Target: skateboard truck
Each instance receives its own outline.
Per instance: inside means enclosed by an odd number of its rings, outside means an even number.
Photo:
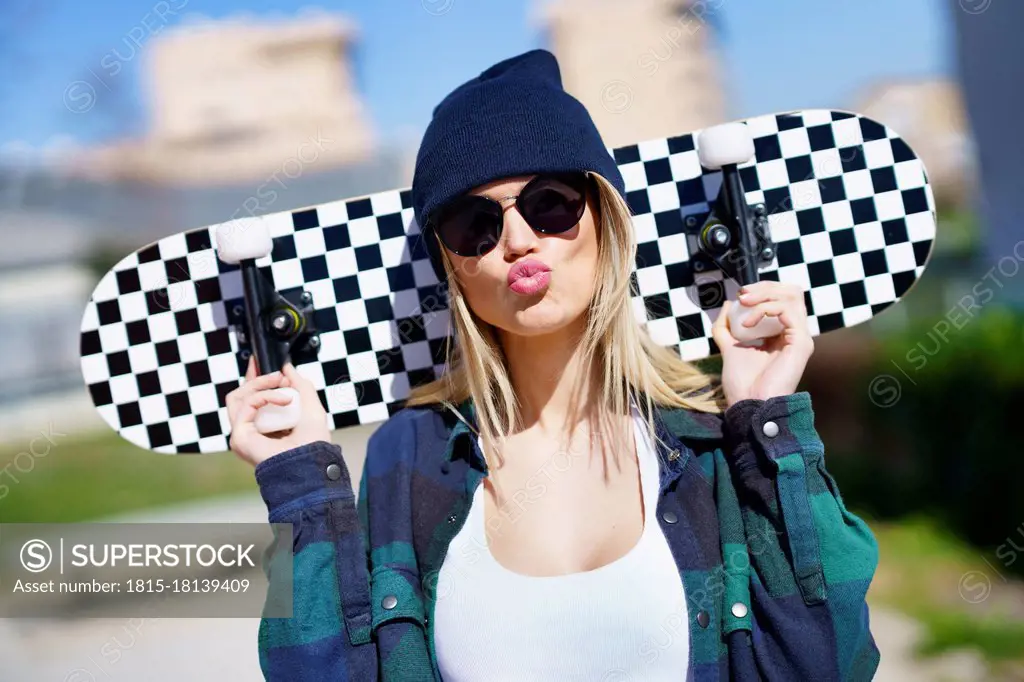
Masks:
[[[240,335],[240,340],[247,341],[256,359],[257,372],[262,375],[281,370],[293,355],[303,353],[316,354],[320,344],[315,323],[312,296],[307,292],[286,296],[275,290],[260,272],[255,260],[270,254],[273,248],[273,243],[266,225],[261,220],[250,220],[240,227],[238,223],[226,223],[218,227],[216,235],[218,256],[223,262],[239,265],[243,284],[245,333]],[[276,393],[291,396],[291,402],[283,406],[268,404],[258,411],[255,421],[256,429],[262,433],[290,430],[298,423],[301,411],[298,392],[293,387],[275,388]]]
[[[710,170],[722,170],[722,184],[718,197],[699,231],[697,238],[699,249],[719,267],[726,276],[733,279],[741,286],[759,282],[759,268],[772,262],[775,256],[775,246],[769,236],[767,212],[763,204],[751,206],[747,204],[738,166],[749,161],[755,154],[753,139],[747,125],[740,123],[731,123],[709,128],[701,132],[697,140],[697,150],[701,165]],[[766,316],[751,329],[740,324],[752,310],[738,303],[731,308],[729,330],[738,341],[758,346],[761,339],[778,334],[784,328],[778,318]]]
[[[303,292],[294,301],[270,287],[265,277],[261,275],[252,259],[239,262],[243,280],[245,331],[240,336],[241,340],[248,342],[256,358],[257,368],[262,375],[280,370],[289,359],[298,354],[316,354],[320,343],[315,325],[311,294]]]

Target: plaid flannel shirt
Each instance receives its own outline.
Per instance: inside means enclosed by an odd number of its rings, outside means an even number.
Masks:
[[[687,602],[690,660],[679,680],[870,680],[880,657],[870,632],[865,596],[877,564],[877,544],[865,523],[847,510],[823,462],[824,448],[814,426],[809,394],[799,393],[762,401],[745,399],[719,415],[659,407],[655,415],[660,454],[659,499],[655,513],[676,561]],[[401,409],[371,435],[357,502],[339,446],[323,442],[303,446],[261,462],[255,473],[272,522],[294,523],[294,617],[262,620],[258,640],[261,666],[267,680],[292,682],[441,680],[434,648],[433,609],[450,587],[437,581],[447,548],[467,516],[474,490],[486,474],[486,464],[475,439],[473,406],[467,400],[456,412],[425,407]]]

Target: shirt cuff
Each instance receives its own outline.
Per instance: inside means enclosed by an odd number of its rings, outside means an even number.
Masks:
[[[349,472],[343,458],[340,446],[324,441],[318,441],[291,449],[261,462],[255,469],[255,477],[271,517],[281,517],[291,510],[334,499],[354,496]]]
[[[774,397],[767,400],[748,399],[740,401],[729,407],[723,416],[723,433],[726,446],[726,456],[741,468],[757,467],[756,454],[761,453],[772,460],[797,452],[821,449],[812,447],[814,443],[820,443],[814,430],[810,394],[805,391],[789,395]]]

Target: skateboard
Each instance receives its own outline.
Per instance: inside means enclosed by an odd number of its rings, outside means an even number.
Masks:
[[[315,385],[335,429],[383,421],[400,409],[411,387],[435,379],[442,370],[450,327],[445,286],[437,282],[413,216],[410,190],[397,190],[205,227],[168,236],[125,257],[100,279],[86,306],[81,325],[80,349],[84,381],[100,415],[120,436],[145,449],[167,454],[226,452],[230,429],[224,397],[238,386],[253,353],[261,372],[273,371],[289,358]],[[635,315],[656,342],[673,348],[687,361],[717,353],[710,329],[726,298],[734,300],[739,286],[762,278],[793,283],[804,289],[812,335],[860,324],[900,300],[925,270],[936,234],[934,199],[923,164],[901,137],[883,124],[849,111],[807,110],[765,116],[611,150],[623,176],[638,244],[632,286]]]

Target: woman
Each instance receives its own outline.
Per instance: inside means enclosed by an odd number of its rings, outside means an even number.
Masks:
[[[539,49],[500,63],[455,90],[437,107],[418,154],[412,193],[415,212],[438,278],[447,280],[456,345],[444,377],[419,389],[371,438],[357,506],[339,447],[332,445],[317,393],[289,364],[282,373],[255,377],[231,394],[232,449],[253,464],[272,521],[294,523],[294,618],[263,620],[260,633],[261,665],[271,680],[720,680],[869,679],[878,665],[864,598],[877,561],[876,545],[866,525],[847,511],[826,469],[807,393],[794,393],[812,349],[801,291],[772,281],[748,286],[739,299],[754,310],[744,325],[775,315],[786,329],[758,349],[737,344],[722,313],[713,328],[724,366],[718,383],[651,341],[632,315],[629,274],[637,251],[621,176],[584,107],[562,89],[557,61]],[[277,399],[270,388],[296,386],[303,400],[304,419],[290,434],[262,437],[251,425],[256,409]]]

